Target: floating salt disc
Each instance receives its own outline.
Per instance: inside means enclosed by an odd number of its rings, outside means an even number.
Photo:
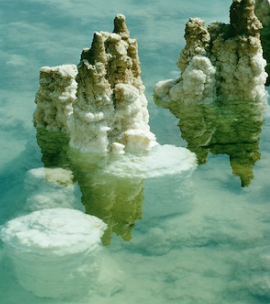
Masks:
[[[77,210],[59,208],[36,211],[28,215],[11,220],[4,225],[1,230],[1,237],[5,245],[6,250],[13,263],[18,281],[24,288],[32,292],[38,297],[61,298],[82,295],[88,292],[98,276],[100,263],[98,254],[100,247],[100,240],[107,226],[99,219],[93,216],[87,215]]]
[[[170,145],[161,145],[157,144],[151,151],[145,155],[138,156],[127,154],[108,164],[104,169],[105,174],[122,178],[133,180],[135,185],[135,180],[139,178],[144,179],[144,203],[143,220],[149,219],[186,213],[190,210],[191,204],[186,202],[190,202],[194,192],[193,186],[188,178],[193,172],[197,166],[196,155],[187,149]],[[179,199],[176,201],[172,199],[176,195]]]
[[[121,177],[137,177],[139,176],[147,178],[157,178],[167,176],[172,176],[179,175],[187,177],[192,173],[197,166],[197,162],[196,155],[192,152],[185,148],[173,146],[174,145],[162,145],[158,144],[145,155],[138,156],[130,154],[125,155],[116,160],[107,164],[106,168],[104,168],[104,172]]]

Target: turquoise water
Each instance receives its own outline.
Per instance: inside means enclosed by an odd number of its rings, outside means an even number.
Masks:
[[[62,167],[71,169],[78,182],[74,190],[74,208],[87,211],[109,221],[111,230],[103,238],[102,257],[100,261],[103,271],[95,286],[91,286],[74,299],[59,300],[37,297],[20,286],[5,254],[3,244],[0,244],[0,299],[2,304],[115,303],[153,303],[158,304],[173,303],[266,304],[270,302],[270,222],[269,196],[270,146],[269,142],[270,118],[269,112],[260,113],[240,108],[239,116],[245,121],[240,128],[232,123],[233,115],[228,114],[220,124],[220,131],[215,137],[222,142],[228,124],[236,132],[234,143],[227,146],[221,145],[209,150],[207,157],[203,154],[201,164],[194,171],[184,174],[145,178],[139,176],[130,178],[100,177],[100,168],[90,164],[91,173],[86,174],[72,153],[62,159]],[[112,31],[114,15],[121,12],[126,15],[130,36],[138,39],[143,81],[146,87],[151,129],[156,135],[159,143],[184,147],[189,146],[193,152],[200,148],[200,137],[196,131],[200,124],[180,125],[177,114],[157,106],[153,99],[152,87],[157,81],[179,75],[175,63],[184,44],[184,25],[189,17],[201,17],[208,23],[213,20],[228,22],[228,12],[231,1],[217,0],[213,3],[198,1],[123,1],[68,1],[50,0],[46,1],[30,0],[22,1],[15,0],[0,2],[1,49],[0,114],[0,183],[1,187],[0,206],[0,226],[11,219],[29,212],[29,199],[33,192],[25,186],[26,173],[31,169],[45,166],[47,149],[46,136],[36,132],[32,124],[32,115],[35,108],[34,100],[38,85],[39,67],[69,63],[78,63],[82,47],[90,47],[94,31]],[[206,124],[216,123],[213,113],[206,118],[199,112],[192,116],[193,110],[185,109],[186,117],[198,122],[203,117]],[[241,144],[245,137],[255,136],[259,141],[252,147],[237,143],[237,133]],[[241,187],[240,175],[248,179],[249,187]],[[228,153],[234,160],[234,175]],[[264,121],[255,119],[259,115],[264,116]],[[223,109],[227,114],[232,109]],[[42,137],[46,143],[42,147]]]

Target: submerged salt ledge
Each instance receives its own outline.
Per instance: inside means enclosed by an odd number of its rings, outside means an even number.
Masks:
[[[195,169],[197,165],[197,160],[196,155],[185,148],[178,147],[171,145],[160,145],[158,144],[146,155],[135,156],[131,154],[123,156],[108,163],[104,169],[105,172],[121,177],[141,176],[149,179],[158,177],[167,176],[180,176],[191,173]]]
[[[186,25],[185,34],[186,44],[185,48],[181,51],[180,58],[177,64],[180,69],[182,74],[179,79],[163,81],[157,83],[154,88],[155,94],[161,99],[174,102],[193,103],[198,103],[203,104],[211,102],[217,99],[224,99],[230,101],[240,99],[247,101],[266,102],[266,94],[264,86],[267,76],[265,72],[266,61],[263,57],[263,53],[261,45],[259,32],[261,25],[254,13],[254,2],[251,0],[242,0],[240,1],[233,1],[230,11],[230,24],[225,24],[217,22],[213,22],[206,29],[204,21],[197,18],[190,18]]]
[[[26,174],[24,184],[26,190],[31,193],[26,200],[26,204],[24,209],[27,211],[34,211],[43,209],[56,208],[66,208],[77,209],[82,210],[82,206],[78,201],[76,195],[76,185],[74,181],[73,173],[69,170],[61,168],[42,168],[30,169]]]

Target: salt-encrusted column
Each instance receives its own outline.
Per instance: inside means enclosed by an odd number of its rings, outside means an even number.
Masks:
[[[67,132],[67,118],[72,112],[72,104],[76,97],[77,84],[75,80],[77,69],[75,65],[61,65],[63,66],[49,67],[42,67],[40,70],[40,85],[36,95],[35,102],[37,107],[34,113],[34,122],[37,127],[45,128],[48,130]]]
[[[60,166],[66,162],[65,158],[66,148],[69,141],[69,131],[67,127],[67,122],[69,115],[73,112],[72,105],[76,98],[77,84],[75,80],[77,73],[77,67],[74,65],[61,65],[63,66],[49,67],[42,67],[40,70],[40,85],[36,95],[35,102],[37,106],[33,118],[37,131],[36,135],[38,144],[42,153],[42,160],[45,167],[55,167]]]
[[[70,146],[84,152],[88,152],[105,153],[109,151],[120,153],[124,153],[128,150],[147,150],[155,144],[155,137],[150,131],[148,123],[149,116],[147,109],[147,101],[144,94],[144,88],[140,76],[140,65],[136,40],[129,37],[129,32],[125,23],[125,17],[119,14],[115,17],[113,33],[103,32],[97,32],[94,36],[91,48],[83,50],[78,68],[78,74],[77,78],[78,86],[77,98],[73,105],[73,114],[69,119],[70,141]]]
[[[208,52],[210,45],[210,36],[205,26],[205,22],[198,18],[190,18],[186,25],[185,32],[186,46],[181,52],[177,65],[182,73],[180,78],[176,80],[170,80],[157,83],[154,89],[155,93],[159,98],[176,102],[201,104],[210,102],[214,100],[216,96],[215,79],[215,68],[208,57]]]
[[[216,85],[218,98],[224,100],[236,100],[264,102],[266,96],[264,87],[267,75],[265,71],[266,62],[263,58],[260,36],[261,23],[259,21],[254,12],[254,1],[250,0],[234,0],[230,9],[230,25],[214,23],[209,25],[209,31],[211,35],[212,47],[210,51],[211,59],[217,69],[216,76]]]
[[[178,66],[182,73],[180,79],[163,81],[156,84],[154,88],[155,95],[164,100],[183,103],[205,104],[215,100],[230,101],[237,100],[266,103],[266,92],[264,87],[267,75],[265,71],[266,62],[263,58],[260,36],[261,23],[259,21],[254,12],[254,1],[250,0],[233,0],[230,10],[230,24],[225,24],[213,21],[206,30],[203,20],[196,18],[192,18],[187,22],[185,35],[186,45],[180,55]]]

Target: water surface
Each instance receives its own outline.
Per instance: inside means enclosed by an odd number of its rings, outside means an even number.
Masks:
[[[89,163],[91,175],[71,152],[60,165],[72,171],[77,181],[74,191],[73,208],[85,210],[102,218],[110,224],[110,229],[103,239],[102,257],[100,261],[103,271],[96,284],[74,299],[59,300],[36,297],[19,285],[0,244],[0,296],[2,304],[115,303],[153,303],[157,304],[174,303],[266,304],[270,302],[270,246],[269,198],[270,146],[269,142],[270,118],[269,112],[259,113],[250,110],[249,115],[243,114],[248,109],[240,109],[240,113],[227,109],[216,136],[215,147],[203,154],[201,164],[194,171],[183,174],[174,174],[152,178],[139,176],[127,178],[100,175],[104,167]],[[31,169],[46,166],[48,149],[45,135],[36,132],[32,124],[32,115],[35,108],[34,99],[38,86],[39,67],[47,65],[52,66],[67,63],[78,63],[82,47],[89,47],[94,31],[112,31],[115,13],[122,13],[126,15],[131,36],[138,39],[143,79],[149,104],[151,130],[156,134],[159,143],[192,148],[194,152],[198,152],[201,137],[196,133],[200,127],[200,121],[211,126],[216,123],[212,115],[204,116],[205,111],[185,109],[186,117],[190,117],[197,123],[179,126],[179,118],[168,110],[157,106],[153,100],[152,86],[159,80],[178,76],[178,71],[175,63],[184,44],[184,25],[189,17],[201,17],[208,23],[213,20],[228,22],[228,12],[231,1],[218,0],[213,3],[198,1],[177,0],[163,1],[104,1],[69,1],[49,0],[45,3],[39,0],[13,1],[2,0],[0,6],[1,49],[0,114],[0,141],[1,145],[0,164],[0,225],[15,217],[30,212],[28,203],[33,191],[25,186],[26,173]],[[227,127],[236,130],[234,143],[224,147],[223,139]],[[244,127],[239,129],[231,123],[235,114],[242,118]],[[256,135],[257,140],[253,146],[243,145],[243,138]],[[248,174],[249,186],[241,187],[240,174],[244,180]],[[260,120],[254,119],[259,115],[265,119]],[[233,154],[234,168],[231,166]]]

